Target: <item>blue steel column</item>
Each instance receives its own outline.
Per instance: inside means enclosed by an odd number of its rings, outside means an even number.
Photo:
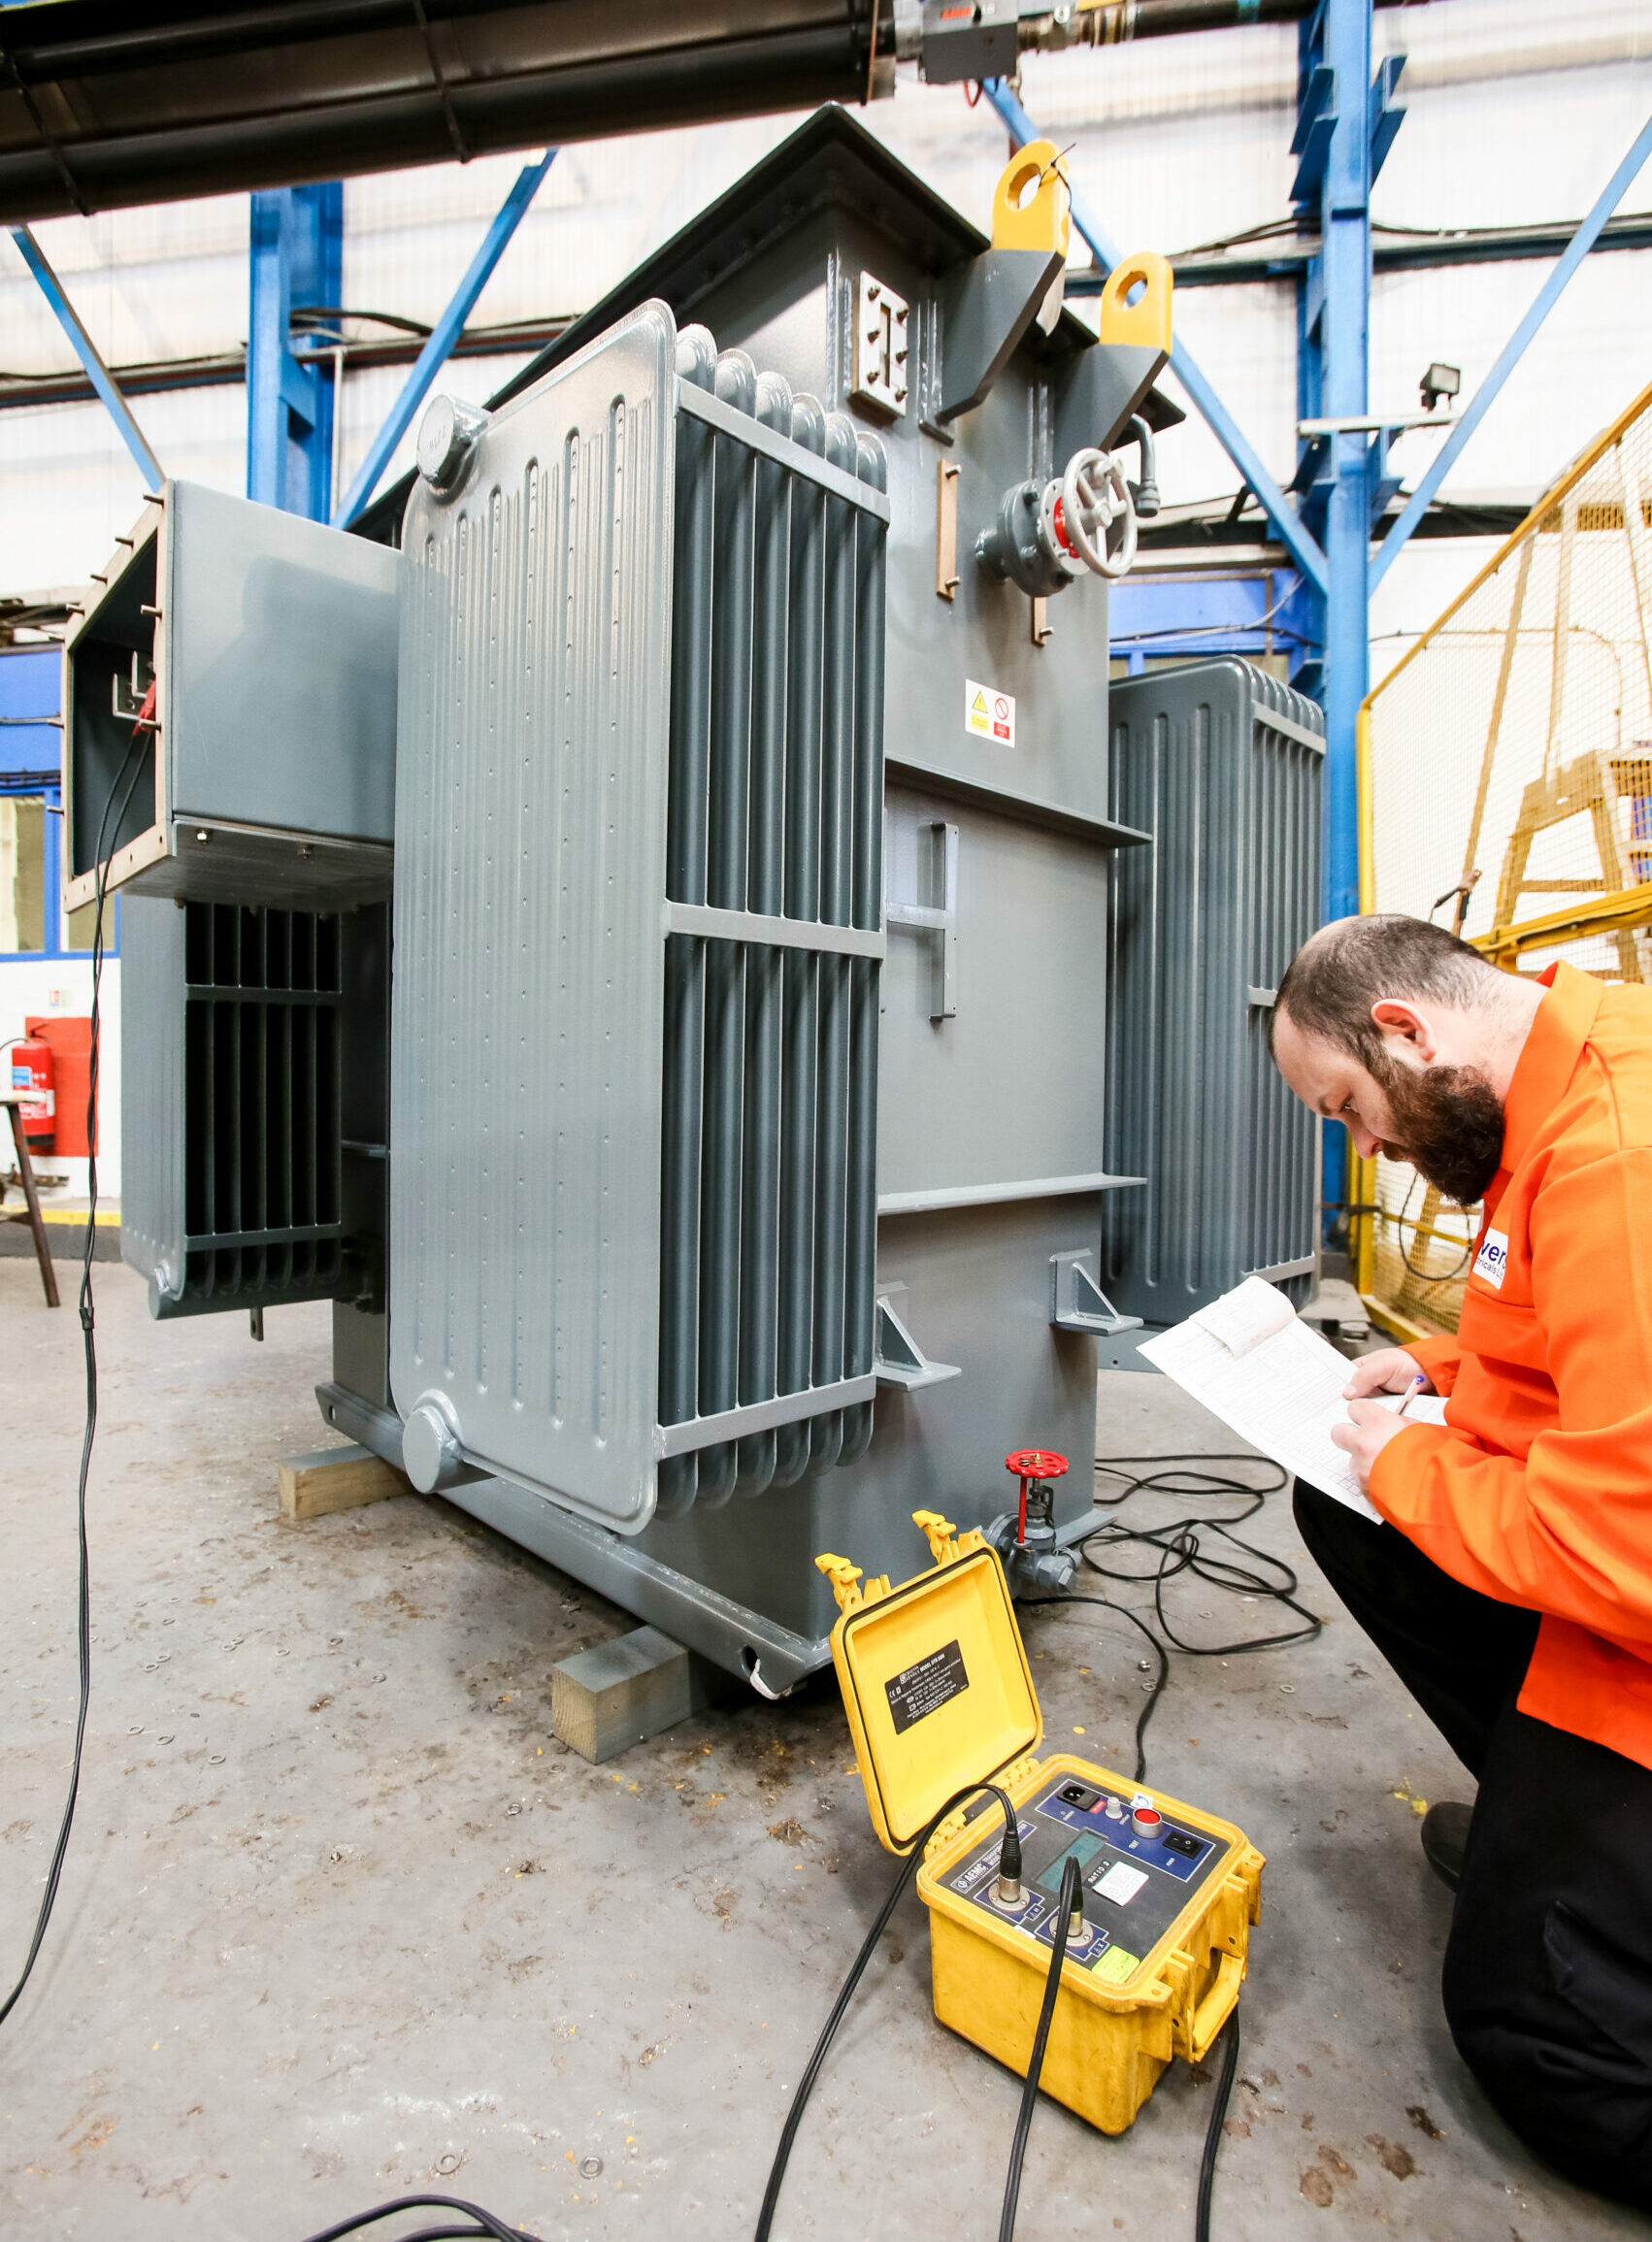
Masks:
[[[1298,416],[1363,419],[1369,413],[1370,215],[1371,143],[1368,89],[1371,82],[1371,0],[1324,0],[1301,31],[1298,129],[1293,147],[1300,160],[1292,197],[1302,217],[1317,221],[1322,247],[1301,282],[1299,302]],[[1370,537],[1370,436],[1363,432],[1314,440],[1303,450],[1297,478],[1305,516],[1325,548],[1327,566],[1323,610],[1324,673],[1321,693],[1327,714],[1326,822],[1322,898],[1325,917],[1344,916],[1358,908],[1358,851],[1355,739],[1357,712],[1368,682],[1367,564]]]
[[[1322,247],[1299,284],[1298,417],[1365,419],[1369,414],[1369,330],[1371,265],[1370,217],[1373,127],[1380,121],[1384,151],[1396,122],[1385,107],[1395,73],[1385,71],[1378,102],[1371,89],[1371,0],[1324,0],[1300,32],[1299,116],[1293,149],[1300,161],[1291,196],[1301,219],[1317,225]],[[1362,430],[1312,440],[1301,449],[1296,482],[1304,516],[1327,556],[1323,598],[1305,585],[1307,630],[1322,640],[1325,660],[1318,690],[1327,715],[1322,909],[1327,920],[1358,910],[1357,716],[1369,678],[1368,560],[1373,500],[1371,436]],[[1347,1139],[1336,1126],[1324,1133],[1322,1188],[1327,1210],[1346,1200]]]
[[[342,296],[343,183],[329,183],[259,193],[251,196],[249,320],[248,353],[248,495],[254,500],[323,521],[330,515],[334,398],[331,358],[301,359],[292,347],[291,317],[293,304],[337,307]]]
[[[1371,158],[1367,97],[1371,77],[1371,0],[1326,0],[1328,59],[1336,75],[1338,105],[1322,193],[1323,339],[1323,411],[1327,417],[1364,417],[1369,412],[1370,226]],[[1324,541],[1328,565],[1326,647],[1327,824],[1324,885],[1326,916],[1338,918],[1358,910],[1357,714],[1370,681],[1367,574],[1370,533],[1367,455],[1371,440],[1364,433],[1331,438],[1333,477]]]

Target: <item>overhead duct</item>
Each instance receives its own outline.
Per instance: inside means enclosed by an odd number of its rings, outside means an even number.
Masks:
[[[30,0],[0,13],[0,222],[356,176],[410,166],[892,93],[893,27],[883,4],[878,38],[883,59],[872,68],[874,0],[771,0],[738,13],[710,0],[637,0],[621,9],[591,0],[502,7],[484,0],[289,0],[206,12],[184,0]]]
[[[186,0],[23,0],[0,11],[0,223],[229,192],[289,185],[525,148],[892,94],[896,57],[916,62],[931,83],[1013,73],[1019,51],[1119,43],[1176,33],[1298,19],[1311,13],[1310,0],[1098,0],[1052,8],[997,0],[963,9],[916,0],[771,0],[737,13],[710,0],[636,0],[622,9],[595,0],[545,0],[535,8],[479,0],[288,0],[207,10]]]

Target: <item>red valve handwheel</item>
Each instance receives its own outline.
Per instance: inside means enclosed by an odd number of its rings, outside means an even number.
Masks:
[[[1006,1458],[1006,1468],[1023,1479],[1052,1479],[1066,1474],[1069,1468],[1068,1459],[1056,1452],[1031,1448],[1013,1453]]]
[[[1068,1459],[1056,1452],[1038,1449],[1029,1449],[1011,1453],[1006,1460],[1006,1468],[1018,1476],[1020,1483],[1017,1542],[1024,1545],[1026,1538],[1027,1491],[1030,1482],[1055,1479],[1066,1474],[1069,1468]]]

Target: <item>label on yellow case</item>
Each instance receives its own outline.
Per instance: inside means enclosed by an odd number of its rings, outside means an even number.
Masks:
[[[1121,1983],[1128,1979],[1140,1964],[1139,1957],[1118,1946],[1109,1946],[1093,1967],[1093,1974],[1105,1982]]]

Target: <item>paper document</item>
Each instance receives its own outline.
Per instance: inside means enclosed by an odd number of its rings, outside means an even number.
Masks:
[[[1353,1366],[1314,1330],[1301,1321],[1283,1295],[1260,1278],[1252,1278],[1182,1324],[1140,1345],[1140,1353],[1249,1442],[1292,1472],[1373,1521],[1380,1515],[1361,1489],[1350,1458],[1331,1438],[1332,1427],[1348,1422],[1348,1405],[1343,1396]],[[1444,1403],[1439,1398],[1417,1395],[1406,1409],[1407,1421],[1444,1423]],[[1402,1396],[1379,1396],[1397,1409]]]

